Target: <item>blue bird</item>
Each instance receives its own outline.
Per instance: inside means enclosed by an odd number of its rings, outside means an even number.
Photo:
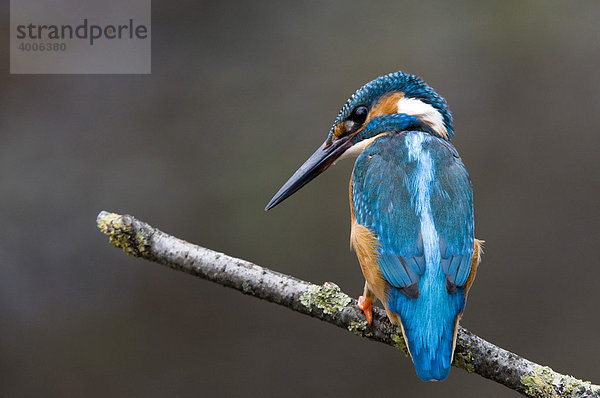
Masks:
[[[401,72],[381,76],[356,91],[341,109],[325,141],[282,187],[268,204],[267,211],[297,191],[339,159],[357,157],[350,182],[351,244],[357,255],[366,282],[359,304],[368,322],[372,321],[372,303],[376,298],[382,302],[391,321],[400,326],[418,376],[424,380],[443,380],[448,376],[454,352],[458,323],[464,311],[468,292],[474,280],[480,259],[482,241],[474,238],[473,194],[469,175],[457,151],[450,142],[454,134],[451,114],[444,99],[418,77]]]

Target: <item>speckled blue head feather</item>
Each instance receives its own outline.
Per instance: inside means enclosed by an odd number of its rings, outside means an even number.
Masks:
[[[430,105],[438,111],[442,118],[448,134],[448,139],[453,138],[453,123],[451,114],[444,99],[440,96],[428,85],[416,76],[399,71],[382,76],[375,79],[366,84],[356,91],[348,100],[339,113],[329,133],[329,140],[334,134],[335,126],[349,117],[354,108],[360,105],[370,106],[383,96],[392,92],[403,92],[405,98],[417,99],[425,103]]]

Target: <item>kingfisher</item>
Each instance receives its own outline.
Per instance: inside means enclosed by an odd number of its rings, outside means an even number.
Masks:
[[[357,301],[368,323],[372,323],[372,302],[377,299],[382,303],[390,320],[400,326],[417,374],[423,380],[443,380],[448,376],[454,352],[459,321],[465,308],[467,296],[475,277],[480,259],[482,242],[474,237],[473,193],[469,175],[456,149],[450,142],[454,134],[452,117],[445,100],[417,76],[400,71],[379,77],[359,88],[347,101],[339,113],[325,141],[276,193],[264,210],[269,210],[293,194],[337,161],[346,158],[356,158],[349,189],[351,225],[350,241],[359,261],[365,280],[364,292]]]

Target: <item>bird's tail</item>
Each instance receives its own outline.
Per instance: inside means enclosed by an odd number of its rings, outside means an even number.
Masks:
[[[456,322],[454,318],[449,320],[442,325],[437,325],[434,327],[442,327],[441,333],[434,338],[438,341],[430,341],[430,331],[426,330],[420,330],[415,328],[405,327],[405,335],[415,368],[417,373],[420,378],[426,381],[431,380],[443,380],[448,376],[452,362],[453,350],[454,331]]]
[[[391,288],[388,303],[388,309],[399,315],[405,340],[407,344],[418,376],[424,381],[445,379],[449,373],[453,355],[455,341],[454,341],[459,315],[464,308],[464,288],[459,288],[454,294],[448,294],[444,286],[443,290],[428,292],[434,294],[426,295],[422,290],[419,298],[412,299],[406,296],[398,289]]]

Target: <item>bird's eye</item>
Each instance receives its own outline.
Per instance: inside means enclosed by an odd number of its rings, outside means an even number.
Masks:
[[[368,113],[368,108],[365,106],[361,105],[354,108],[348,119],[359,125],[362,125],[365,121],[367,117]]]

